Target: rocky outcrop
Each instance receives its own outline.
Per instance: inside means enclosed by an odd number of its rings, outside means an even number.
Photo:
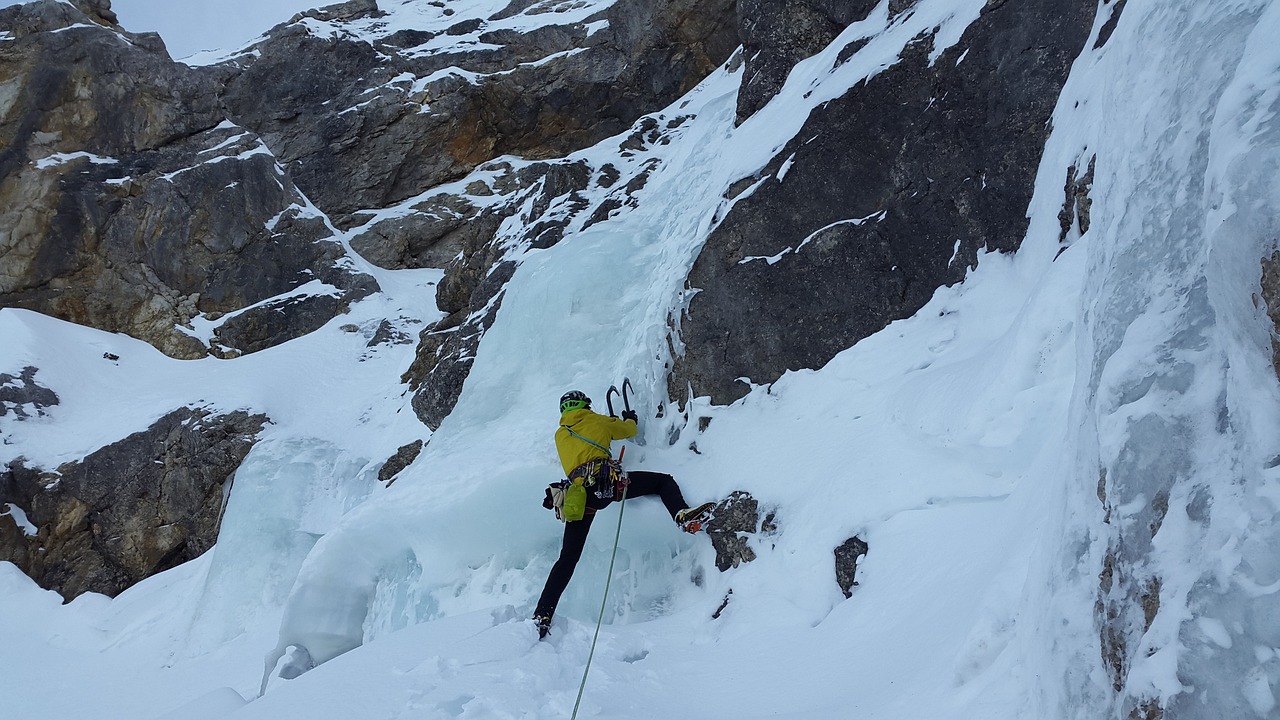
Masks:
[[[1147,496],[1137,489],[1137,483],[1118,483],[1108,480],[1107,473],[1102,471],[1099,478],[1098,497],[1104,509],[1106,531],[1112,533],[1098,578],[1098,590],[1095,607],[1102,663],[1117,694],[1125,691],[1135,656],[1160,609],[1160,597],[1163,581],[1149,560],[1153,544],[1169,510],[1170,490],[1162,489],[1147,503]],[[1162,718],[1163,712],[1160,701],[1141,697],[1124,697],[1123,702],[1129,718]],[[1205,522],[1208,491],[1202,489],[1186,508],[1186,517],[1195,522]]]
[[[0,418],[12,412],[20,420],[45,414],[44,409],[59,404],[59,398],[52,390],[37,383],[34,377],[39,370],[32,366],[25,366],[17,376],[6,373],[0,373]]]
[[[855,579],[858,560],[868,552],[868,543],[855,536],[848,539],[834,549],[835,575],[837,584],[846,598],[852,597],[852,588],[858,584]]]
[[[400,447],[383,465],[378,472],[378,479],[389,486],[399,474],[416,460],[424,445],[423,440],[417,440]]]
[[[719,502],[712,511],[713,519],[708,522],[705,530],[716,552],[716,567],[723,572],[754,560],[757,556],[750,543],[752,537],[760,533],[771,534],[777,530],[774,512],[768,512],[762,520],[758,501],[747,491],[734,491],[725,499]]]
[[[68,600],[88,591],[113,596],[145,578],[201,555],[216,542],[221,511],[232,475],[254,443],[268,418],[243,412],[215,415],[205,410],[182,408],[163,417],[148,429],[96,451],[79,462],[65,464],[54,471],[28,467],[19,459],[0,472],[0,505],[11,503],[24,510],[28,521],[38,530],[34,536],[22,531],[11,515],[0,515],[0,559],[13,562],[43,587],[59,592]]]
[[[234,120],[260,134],[311,199],[345,228],[368,218],[354,213],[364,208],[385,208],[465,175],[482,163],[505,154],[534,159],[561,157],[626,129],[638,117],[674,101],[726,59],[737,45],[732,1],[623,0],[586,19],[572,7],[516,2],[494,16],[450,16],[452,9],[440,7],[439,29],[390,31],[379,26],[376,2],[345,3],[342,12],[308,13],[272,30],[266,39],[230,63],[209,71],[224,88],[222,96]],[[396,237],[412,236],[412,224]]]
[[[202,357],[213,350],[228,354],[251,351],[311,331],[350,302],[377,288],[370,277],[353,272],[322,215],[313,209],[258,137],[228,121],[214,85],[195,71],[171,61],[157,36],[129,34],[115,27],[108,1],[80,3],[89,15],[66,3],[40,2],[0,10],[6,40],[0,43],[0,306],[28,308],[70,321],[137,337],[178,358]],[[249,309],[211,339],[180,329],[199,316],[217,318],[317,281],[326,286],[313,293],[327,300],[306,303],[310,313],[290,313],[282,322],[278,305]]]
[[[1016,251],[1027,227],[1026,212],[1053,110],[1070,65],[1087,40],[1095,10],[1094,2],[1031,0],[1015,3],[989,2],[958,43],[930,62],[933,38],[925,34],[909,45],[897,63],[812,112],[804,127],[762,172],[753,194],[738,201],[708,239],[687,281],[697,291],[679,324],[684,355],[678,358],[668,384],[672,398],[684,398],[687,386],[718,403],[728,403],[748,392],[740,377],[767,384],[789,369],[819,368],[841,350],[921,308],[939,287],[961,281],[982,250]]]

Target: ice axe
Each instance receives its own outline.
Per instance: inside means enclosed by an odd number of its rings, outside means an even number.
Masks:
[[[612,400],[612,396],[619,393],[623,399],[624,411],[632,411],[629,399],[629,392],[633,390],[629,378],[624,377],[624,383],[620,393],[616,385],[611,385],[606,394],[606,401],[608,408],[610,417],[616,417],[613,406]]]

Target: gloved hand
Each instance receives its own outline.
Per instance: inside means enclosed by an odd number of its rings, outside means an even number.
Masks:
[[[637,413],[633,410],[623,410],[620,417],[624,420],[630,420],[638,423],[638,418]]]

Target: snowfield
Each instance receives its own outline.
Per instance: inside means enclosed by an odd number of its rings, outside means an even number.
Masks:
[[[1259,259],[1275,250],[1280,153],[1280,2],[1128,2],[1113,36],[1098,50],[1091,37],[1063,92],[1039,174],[1026,237],[1017,255],[984,254],[964,284],[941,290],[923,310],[843,352],[822,369],[790,373],[726,408],[699,399],[652,417],[665,395],[666,325],[700,245],[724,209],[723,188],[766,165],[814,107],[886,67],[920,31],[938,27],[934,52],[958,41],[984,0],[921,0],[914,14],[889,23],[886,2],[827,51],[799,64],[779,98],[739,128],[732,127],[739,76],[724,68],[659,116],[694,115],[659,158],[638,205],[544,250],[523,249],[496,323],[484,338],[457,407],[434,435],[415,418],[399,376],[413,358],[413,345],[365,346],[384,317],[411,333],[442,316],[433,304],[438,271],[384,271],[352,256],[384,289],[312,335],[235,360],[174,361],[143,343],[11,309],[0,310],[0,371],[32,365],[62,402],[29,422],[0,416],[0,463],[20,456],[50,468],[122,438],[183,404],[264,412],[273,420],[236,475],[218,545],[204,556],[111,598],[87,594],[68,604],[0,562],[0,702],[13,717],[195,718],[553,718],[571,715],[599,610],[619,507],[603,510],[546,642],[527,619],[559,547],[561,526],[540,504],[544,485],[561,477],[552,442],[560,393],[578,387],[597,400],[626,374],[636,385],[642,435],[626,444],[627,467],[673,473],[693,503],[748,489],[776,517],[777,531],[753,537],[756,561],[721,574],[707,538],[679,533],[652,498],[627,501],[612,588],[579,717],[1008,720],[1122,717],[1132,702],[1158,697],[1176,718],[1275,718],[1280,687],[1280,538],[1272,525],[1280,500],[1280,396],[1259,289]],[[1130,578],[1160,577],[1156,622],[1131,636],[1142,643],[1119,698],[1104,662],[1095,603],[1110,601],[1098,574],[1118,546],[1136,554]],[[1091,229],[1058,242],[1065,170],[1097,158]],[[854,534],[869,544],[850,599],[835,585],[833,549]],[[421,456],[389,488],[376,481],[378,466],[402,444],[431,436]],[[617,160],[617,137],[580,153],[598,165]],[[1157,496],[1169,505],[1159,535],[1142,534]],[[872,41],[834,70],[836,51],[857,36]]]

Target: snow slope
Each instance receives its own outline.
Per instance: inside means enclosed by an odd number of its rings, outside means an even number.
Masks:
[[[672,472],[695,502],[746,488],[777,514],[778,531],[753,539],[757,561],[720,574],[706,538],[680,535],[651,498],[627,502],[612,592],[580,717],[643,718],[685,715],[692,697],[701,716],[731,718],[1003,719],[1120,717],[1154,697],[1183,717],[1274,717],[1280,680],[1279,539],[1270,525],[1278,501],[1276,392],[1265,315],[1255,304],[1259,258],[1274,249],[1272,209],[1280,6],[1261,0],[1204,3],[1129,0],[1113,37],[1078,60],[1055,117],[1019,254],[982,256],[968,280],[817,370],[791,373],[726,408],[701,402],[651,419],[627,452],[628,466]],[[274,423],[238,473],[218,546],[202,558],[136,586],[114,600],[88,595],[64,607],[8,565],[0,565],[0,697],[15,716],[560,718],[571,714],[591,639],[619,508],[602,513],[546,643],[526,619],[558,549],[560,526],[539,505],[544,484],[560,477],[550,440],[560,393],[575,386],[596,397],[629,373],[645,410],[662,400],[666,323],[700,243],[723,210],[723,188],[764,165],[816,105],[877,72],[919,31],[939,27],[935,48],[956,42],[983,2],[922,0],[914,14],[888,23],[886,3],[832,46],[866,35],[872,41],[839,68],[831,51],[802,62],[771,106],[734,130],[735,74],[722,70],[661,116],[696,115],[658,158],[639,206],[542,250],[526,250],[457,405],[417,461],[388,489],[371,476],[397,446],[423,435],[398,382],[411,347],[365,348],[364,339],[383,317],[434,320],[432,273],[370,270],[385,290],[313,335],[233,361],[172,362],[142,344],[12,310],[0,310],[0,369],[32,364],[63,401],[34,422],[0,418],[5,462],[18,453],[47,464],[82,456],[184,403],[267,411]],[[1124,614],[1116,631],[1131,647],[1123,692],[1113,692],[1094,603],[1124,603],[1156,576],[1161,609],[1150,629]],[[1091,229],[1058,244],[1064,172],[1097,155]],[[832,548],[856,533],[870,544],[851,599],[834,584]],[[287,681],[269,672],[266,693],[255,700],[265,669],[305,668],[301,646],[319,667]],[[1162,492],[1169,509],[1155,538],[1142,533]],[[1098,585],[1108,555],[1123,569],[1109,592]],[[618,147],[616,138],[582,153],[601,162]]]

